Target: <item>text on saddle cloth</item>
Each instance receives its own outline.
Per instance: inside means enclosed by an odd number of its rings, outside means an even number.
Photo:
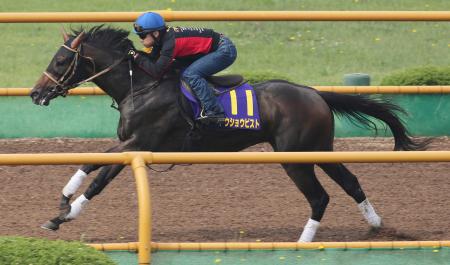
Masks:
[[[220,103],[224,108],[226,117],[224,127],[232,129],[261,130],[258,104],[255,92],[252,86],[247,83],[244,83],[232,89],[224,87],[214,87],[215,90],[219,91],[219,95],[216,95]],[[181,81],[181,90],[183,94],[189,101],[193,111],[193,118],[195,119],[200,116],[201,108],[200,104],[196,97],[192,93],[190,89],[188,88]]]

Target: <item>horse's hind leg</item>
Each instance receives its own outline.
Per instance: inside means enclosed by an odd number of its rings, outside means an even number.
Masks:
[[[316,177],[313,164],[282,164],[287,173],[294,182],[300,191],[304,194],[310,205],[312,210],[312,214],[305,227],[298,241],[301,242],[311,242],[314,237],[329,201],[329,197],[328,195]]]
[[[369,225],[376,229],[377,228],[381,227],[382,223],[381,219],[376,212],[364,193],[355,175],[353,175],[343,164],[337,163],[339,164],[318,164],[318,166],[322,168],[342,189],[358,203],[358,207],[362,213]]]

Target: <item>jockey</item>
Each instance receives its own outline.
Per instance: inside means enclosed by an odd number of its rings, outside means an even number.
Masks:
[[[201,103],[202,109],[200,116],[198,120],[209,123],[214,122],[220,125],[224,122],[225,118],[224,109],[219,103],[205,78],[214,74],[228,67],[235,61],[237,54],[234,44],[226,37],[210,29],[201,28],[179,27],[167,27],[162,16],[153,12],[147,12],[138,17],[134,24],[134,32],[140,37],[142,45],[148,48],[152,48],[151,53],[147,56],[141,53],[136,53],[132,50],[131,52],[135,62],[138,66],[150,75],[159,80],[175,60],[189,65],[182,74],[181,80],[190,87]]]

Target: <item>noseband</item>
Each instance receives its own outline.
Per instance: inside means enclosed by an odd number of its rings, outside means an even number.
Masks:
[[[82,45],[79,45],[80,48],[74,49],[64,44],[62,47],[74,53],[75,55],[72,61],[67,69],[64,73],[59,79],[55,78],[52,74],[47,71],[45,71],[42,73],[57,85],[51,89],[46,98],[53,98],[59,96],[66,96],[71,88],[73,88],[90,81],[110,71],[124,60],[128,56],[125,56],[113,63],[109,66],[100,72],[96,73],[95,64],[94,60],[90,57],[84,56],[81,53],[81,49]],[[88,60],[92,63],[94,70],[93,69],[94,74],[91,76],[81,81],[71,84],[67,84],[70,79],[75,75],[80,59],[80,57]]]

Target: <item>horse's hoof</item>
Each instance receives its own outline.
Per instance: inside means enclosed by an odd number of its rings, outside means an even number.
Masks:
[[[368,233],[370,235],[375,235],[379,233],[384,227],[384,225],[382,221],[381,221],[379,226],[371,226]]]
[[[52,222],[53,221],[48,221],[42,225],[41,224],[41,228],[51,231],[55,231],[59,229],[60,224]]]

